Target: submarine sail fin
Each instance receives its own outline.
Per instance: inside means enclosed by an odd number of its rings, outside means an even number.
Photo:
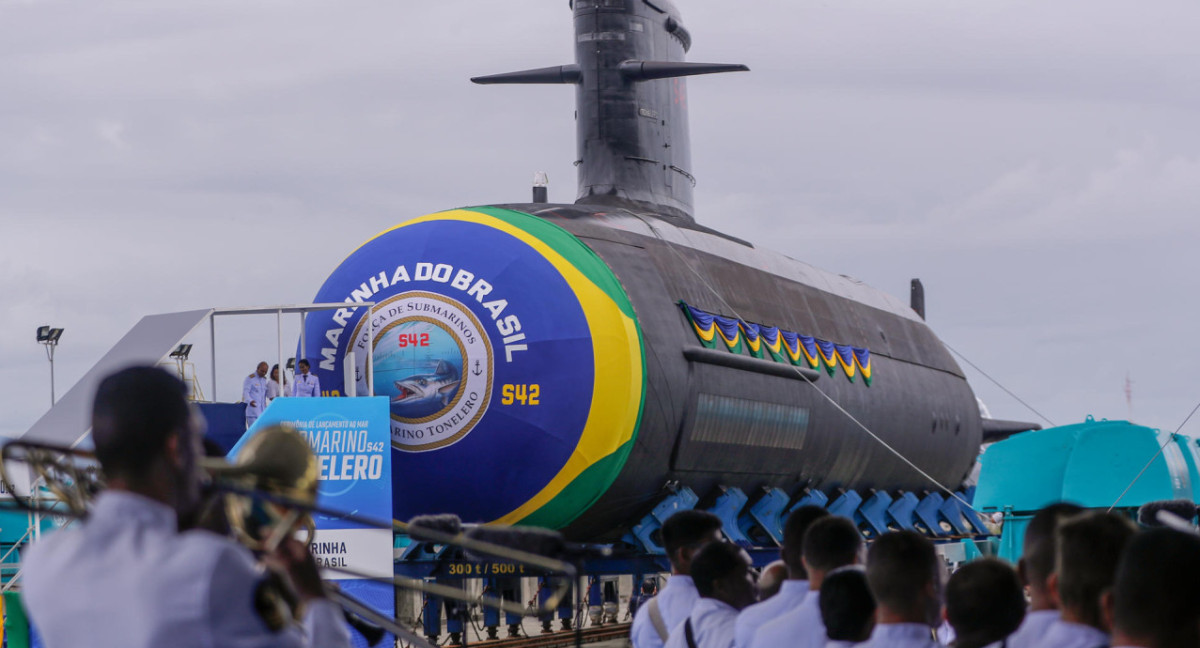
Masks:
[[[473,83],[482,85],[499,84],[575,84],[580,82],[581,74],[579,66],[574,64],[563,65],[476,77],[470,78]]]
[[[729,72],[749,71],[749,67],[742,64],[722,64],[700,63],[645,61],[624,61],[617,67],[624,78],[630,81],[642,81]]]

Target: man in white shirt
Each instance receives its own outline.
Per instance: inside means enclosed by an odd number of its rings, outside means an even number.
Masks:
[[[957,646],[982,647],[1001,642],[1020,626],[1025,614],[1025,597],[1022,585],[1015,570],[1006,563],[995,558],[986,557],[975,560],[963,566],[950,577],[945,590],[945,617],[954,630]]]
[[[739,614],[735,626],[735,643],[738,648],[749,648],[755,635],[765,624],[798,607],[806,596],[810,588],[807,574],[801,556],[803,539],[809,526],[820,519],[829,516],[828,510],[815,506],[803,506],[790,513],[785,523],[781,556],[787,567],[789,578],[782,583],[780,590],[776,595],[748,607]]]
[[[1145,648],[1168,648],[1200,646],[1200,564],[1200,538],[1188,533],[1161,528],[1140,532],[1127,546],[1120,561],[1113,589],[1103,597],[1103,606],[1113,628],[1113,646]]]
[[[1060,618],[1058,608],[1048,589],[1047,581],[1054,568],[1055,546],[1055,530],[1059,520],[1084,512],[1081,507],[1067,503],[1056,503],[1043,508],[1032,517],[1025,531],[1022,556],[1018,562],[1018,573],[1028,590],[1030,602],[1023,624],[1006,641],[1008,648],[1033,648],[1047,632],[1050,626]]]
[[[827,516],[814,522],[805,533],[802,548],[802,560],[809,577],[810,590],[799,606],[768,622],[755,633],[751,644],[751,648],[775,648],[785,646],[796,648],[823,648],[828,640],[821,616],[819,603],[821,586],[827,573],[836,569],[857,563],[863,537],[853,522],[846,518],[838,516]]]
[[[1136,528],[1130,520],[1120,515],[1096,511],[1068,518],[1060,522],[1057,529],[1057,552],[1054,572],[1048,580],[1051,594],[1057,601],[1061,614],[1061,619],[1051,625],[1037,646],[1041,648],[1107,648],[1109,644],[1109,627],[1102,613],[1100,603],[1101,595],[1113,584],[1117,565],[1123,550],[1136,533]]]
[[[268,365],[265,361],[258,364],[255,372],[246,377],[243,383],[242,402],[246,404],[245,417],[247,430],[253,424],[262,413],[266,406],[266,401],[268,381],[267,377]]]
[[[866,568],[867,578],[877,603],[876,624],[871,637],[861,648],[936,648],[938,644],[933,641],[932,628],[940,615],[941,597],[937,556],[933,544],[925,537],[912,531],[898,531],[882,535],[870,545]]]
[[[734,648],[734,623],[740,610],[755,602],[757,594],[750,556],[744,550],[732,543],[714,542],[700,550],[692,564],[693,579],[700,596],[685,620],[672,630],[664,648]]]
[[[295,377],[295,383],[293,390],[295,397],[317,397],[321,396],[319,377],[310,373],[310,362],[306,359],[301,359],[297,364],[297,368],[298,372]]]
[[[25,560],[22,584],[26,608],[46,648],[161,648],[255,648],[350,647],[350,637],[339,609],[327,599],[314,560],[304,545],[288,538],[269,559],[282,566],[303,611],[303,629],[290,623],[270,603],[278,597],[249,551],[233,541],[206,531],[178,532],[177,514],[192,510],[199,500],[199,462],[203,419],[187,405],[185,385],[165,371],[152,367],[132,367],[107,377],[97,388],[91,430],[96,454],[107,479],[107,489],[99,495],[89,517],[74,526],[51,533],[33,544]]]
[[[686,618],[699,596],[690,574],[692,559],[705,545],[721,539],[721,522],[718,517],[705,511],[685,510],[676,513],[666,520],[662,529],[663,544],[672,568],[672,573],[663,589],[654,597],[640,606],[635,616],[631,629],[631,638],[634,648],[661,648],[667,640],[672,629]]]

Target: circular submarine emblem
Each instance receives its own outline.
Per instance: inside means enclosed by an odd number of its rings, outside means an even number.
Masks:
[[[458,301],[431,292],[413,291],[396,295],[376,305],[371,320],[373,331],[371,359],[375,394],[389,397],[392,446],[400,451],[419,452],[437,449],[456,443],[468,435],[488,408],[492,389],[492,350],[490,341],[474,314]],[[367,331],[361,319],[352,337],[355,350],[365,350],[368,343]],[[357,389],[363,394],[367,389],[366,374],[360,362],[356,375]]]

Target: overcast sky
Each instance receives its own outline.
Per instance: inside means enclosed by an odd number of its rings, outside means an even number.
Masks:
[[[1131,377],[1133,419],[1173,431],[1200,399],[1192,366],[1200,352],[1196,333],[1200,230],[1200,63],[1194,38],[1200,7],[1186,1],[902,1],[676,0],[695,39],[689,60],[748,63],[753,72],[694,79],[688,83],[699,222],[832,271],[848,274],[906,300],[911,276],[924,279],[929,323],[942,339],[1058,424],[1129,416],[1124,384]],[[22,434],[49,406],[49,366],[33,332],[40,323],[66,327],[55,363],[60,396],[145,314],[197,308],[308,302],[328,274],[362,241],[407,218],[458,206],[527,200],[533,171],[549,172],[551,201],[571,202],[575,197],[573,91],[564,87],[478,87],[467,82],[474,75],[572,62],[571,18],[566,0],[434,1],[176,0],[0,1],[0,434]],[[276,356],[273,317],[221,326],[219,398],[236,401],[239,382],[258,358]],[[1035,421],[1036,416],[967,367],[972,385],[996,417]],[[202,335],[195,355],[207,356]]]

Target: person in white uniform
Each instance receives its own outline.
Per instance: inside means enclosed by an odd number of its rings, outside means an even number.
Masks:
[[[829,639],[825,648],[848,648],[869,638],[873,629],[876,604],[867,582],[864,570],[858,565],[835,570],[826,576],[820,590],[819,605],[823,624]]]
[[[864,648],[936,648],[931,629],[938,621],[941,611],[941,590],[939,580],[938,559],[933,544],[925,537],[915,532],[906,530],[883,534],[870,545],[867,558],[866,575],[877,604],[876,625],[869,640],[860,645]]]
[[[46,648],[160,648],[277,648],[348,648],[351,640],[339,609],[326,598],[315,561],[301,542],[287,539],[270,558],[283,569],[303,612],[303,626],[288,622],[267,604],[278,598],[247,548],[209,531],[178,532],[177,516],[195,507],[199,500],[202,418],[187,405],[185,384],[165,371],[152,367],[131,367],[103,379],[97,391],[92,416],[92,440],[107,483],[87,519],[35,541],[24,560],[23,595],[30,618]]]
[[[816,521],[829,515],[828,510],[815,506],[802,506],[791,512],[785,523],[781,556],[787,568],[789,578],[783,582],[778,593],[774,596],[748,607],[739,614],[735,626],[735,645],[739,648],[750,648],[754,635],[767,623],[800,606],[810,588],[807,574],[801,556],[803,539],[808,528]]]
[[[318,377],[310,373],[310,362],[306,359],[301,359],[297,364],[297,373],[295,379],[295,384],[293,390],[295,397],[321,397],[321,392],[320,383]]]
[[[1127,546],[1120,561],[1113,589],[1102,598],[1107,619],[1111,619],[1113,646],[1127,648],[1168,648],[1200,646],[1200,560],[1200,538],[1191,534],[1163,528],[1142,531]]]
[[[983,557],[964,565],[949,578],[945,591],[945,616],[955,633],[955,648],[984,648],[990,646],[998,646],[1020,626],[1025,614],[1026,603],[1022,584],[1015,570],[1006,563],[995,558]]]
[[[693,606],[688,616],[671,631],[664,648],[733,648],[735,622],[739,611],[756,602],[757,592],[751,559],[745,550],[732,543],[714,542],[701,549],[692,563],[691,572],[700,597]]]
[[[827,573],[836,569],[856,564],[863,537],[853,522],[846,518],[838,516],[828,516],[814,522],[805,533],[802,548],[802,560],[809,577],[810,590],[798,607],[767,623],[755,633],[751,648],[773,648],[787,646],[794,648],[822,648],[828,641],[819,608],[820,588]]]
[[[1122,551],[1136,533],[1136,527],[1129,519],[1113,513],[1089,512],[1060,521],[1057,530],[1057,552],[1054,571],[1049,580],[1051,594],[1056,598],[1062,617],[1050,626],[1038,644],[1038,648],[1107,648],[1109,644],[1109,627],[1102,613],[1100,603],[1101,595],[1113,585],[1117,566]]]
[[[631,628],[631,640],[634,648],[662,648],[669,636],[671,630],[686,618],[699,596],[690,574],[692,560],[699,550],[709,543],[721,540],[721,520],[716,516],[706,511],[684,510],[676,513],[664,522],[662,530],[663,544],[672,568],[672,573],[666,584],[655,597],[643,603],[638,609]]]
[[[268,367],[267,362],[260,362],[257,366],[256,371],[248,376],[243,383],[242,402],[246,404],[245,417],[247,429],[256,421],[266,407],[266,402],[268,381],[267,377]]]
[[[1084,512],[1081,507],[1067,503],[1056,503],[1043,508],[1034,515],[1025,530],[1022,555],[1018,562],[1018,573],[1029,594],[1029,607],[1022,625],[1006,641],[1007,648],[1033,648],[1041,639],[1053,623],[1059,620],[1060,616],[1056,601],[1051,597],[1047,581],[1054,569],[1056,542],[1055,530],[1059,520]]]

